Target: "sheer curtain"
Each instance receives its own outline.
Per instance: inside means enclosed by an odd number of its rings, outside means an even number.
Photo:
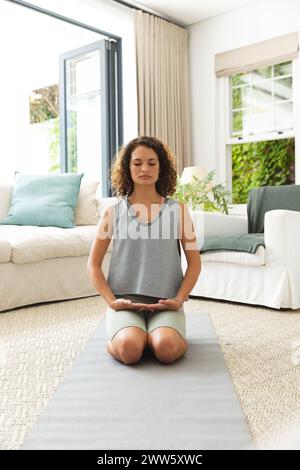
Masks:
[[[191,166],[191,139],[190,116],[189,74],[188,61],[188,33],[185,29],[149,14],[135,10],[134,14],[138,96],[138,131],[139,135],[155,136],[167,144],[175,156],[177,173],[181,174],[185,166]]]

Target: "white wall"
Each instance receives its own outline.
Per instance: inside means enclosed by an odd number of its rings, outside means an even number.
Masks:
[[[192,157],[195,165],[217,170],[217,178],[224,183],[229,174],[225,172],[223,160],[225,156],[219,150],[220,131],[219,127],[220,121],[219,111],[220,87],[214,71],[214,59],[216,53],[241,47],[288,33],[300,30],[300,0],[260,0],[253,4],[212,18],[189,26],[192,117]],[[299,139],[296,139],[296,180],[300,182]],[[300,84],[298,79],[298,83],[294,83],[294,96],[296,108],[300,107]],[[299,136],[299,109],[297,113],[296,132]]]
[[[29,124],[29,96],[32,90],[58,82],[58,55],[64,52],[101,39],[99,34],[89,31],[32,11],[26,8],[7,2],[0,2],[0,47],[1,57],[0,92],[1,111],[0,116],[0,180],[13,180],[14,170],[33,172],[46,172],[48,161],[45,151],[41,156],[41,146],[35,144],[38,140],[31,140],[33,126]],[[109,1],[99,0],[32,0],[31,2],[45,9],[53,11],[122,38],[123,70],[124,142],[137,135],[137,99],[135,65],[133,20],[132,10]],[[27,162],[24,158],[25,153]]]

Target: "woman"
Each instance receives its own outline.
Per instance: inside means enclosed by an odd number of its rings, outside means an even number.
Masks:
[[[196,283],[201,269],[200,256],[192,221],[186,206],[169,197],[175,192],[177,179],[173,156],[165,144],[153,137],[137,137],[120,150],[112,166],[111,175],[112,186],[116,188],[117,202],[103,212],[98,225],[97,234],[92,247],[88,262],[88,273],[92,283],[108,304],[105,315],[106,327],[109,339],[106,350],[116,359],[126,364],[136,363],[141,357],[145,348],[150,346],[158,360],[164,363],[170,363],[181,357],[186,351],[188,346],[185,336],[185,317],[183,304]],[[107,281],[101,269],[103,258],[113,237],[113,247]],[[188,266],[184,278],[181,267],[181,255],[180,242],[186,257]]]

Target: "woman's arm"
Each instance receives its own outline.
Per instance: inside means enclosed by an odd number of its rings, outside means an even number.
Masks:
[[[195,285],[201,272],[201,260],[193,223],[187,207],[184,203],[180,203],[179,218],[179,235],[181,243],[187,262],[188,266],[181,285],[177,293],[176,298],[183,303],[184,301],[188,299],[189,294]]]
[[[116,299],[106,280],[101,268],[103,260],[113,235],[113,221],[114,207],[113,205],[105,209],[99,221],[97,228],[96,236],[93,243],[88,260],[87,269],[88,277],[98,292],[102,295],[109,306]]]

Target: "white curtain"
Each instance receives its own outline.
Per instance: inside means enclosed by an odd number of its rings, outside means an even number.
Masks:
[[[138,94],[138,131],[139,135],[155,136],[168,145],[176,159],[176,171],[181,174],[185,166],[191,166],[191,137],[190,114],[189,76],[188,57],[188,35],[187,30],[157,17],[140,11],[134,11]]]

